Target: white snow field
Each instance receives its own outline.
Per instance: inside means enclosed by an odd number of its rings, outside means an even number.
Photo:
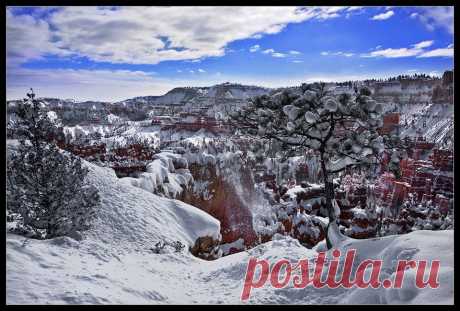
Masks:
[[[83,238],[79,241],[66,237],[39,241],[7,233],[7,304],[190,304],[239,304],[248,260],[252,256],[272,262],[285,258],[294,263],[303,258],[316,259],[317,251],[324,249],[324,241],[314,249],[307,249],[293,238],[276,235],[274,240],[244,252],[231,255],[212,261],[206,261],[189,254],[188,247],[178,254],[172,250],[157,255],[150,250],[160,240],[174,241],[178,240],[190,247],[198,237],[208,235],[218,238],[220,226],[218,221],[197,208],[175,200],[161,198],[145,190],[119,181],[112,170],[89,164],[90,172],[87,177],[99,188],[102,201],[97,220],[92,229],[83,233]],[[285,304],[377,304],[381,303],[412,304],[453,304],[453,230],[443,231],[418,231],[404,235],[365,240],[354,240],[333,232],[332,240],[342,252],[349,248],[357,248],[357,261],[368,258],[384,260],[383,270],[391,274],[397,259],[411,259],[440,260],[439,289],[416,289],[413,282],[405,282],[402,289],[317,289],[310,287],[298,289],[292,287],[292,282],[284,289],[273,289],[269,282],[262,288],[253,289],[248,303]],[[415,274],[408,272],[406,278],[410,280]]]

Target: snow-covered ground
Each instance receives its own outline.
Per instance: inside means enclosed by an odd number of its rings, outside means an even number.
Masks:
[[[8,304],[69,304],[116,304],[123,303],[142,304],[175,303],[181,304],[192,303],[239,303],[248,260],[252,256],[266,259],[273,263],[279,259],[285,258],[293,262],[304,258],[313,259],[324,246],[323,242],[313,249],[304,248],[297,240],[277,235],[274,240],[249,250],[212,261],[206,261],[195,257],[186,249],[179,253],[172,251],[157,255],[150,250],[159,240],[179,241],[190,247],[198,237],[208,235],[218,238],[220,226],[218,221],[200,210],[179,201],[161,198],[149,192],[119,181],[112,170],[88,164],[90,168],[89,181],[99,189],[102,201],[97,220],[92,229],[83,233],[83,240],[77,241],[66,237],[43,241],[28,239],[18,235],[7,233],[7,276],[6,291]],[[375,258],[384,259],[384,270],[391,274],[396,259],[410,259],[441,260],[441,267],[439,276],[440,288],[417,290],[412,282],[406,282],[401,290],[375,289],[364,290],[339,288],[335,289],[293,288],[291,283],[285,289],[274,289],[269,286],[253,290],[249,303],[290,304],[399,303],[417,303],[440,304],[453,303],[453,230],[440,231],[419,231],[404,235],[365,240],[356,240],[333,234],[333,239],[341,250],[356,248],[358,259]]]

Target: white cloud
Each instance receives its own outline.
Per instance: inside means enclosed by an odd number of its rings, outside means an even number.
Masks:
[[[282,58],[286,57],[286,54],[281,53],[277,52],[275,52],[271,54],[272,56],[278,58]]]
[[[19,55],[24,58],[37,58],[47,53],[62,55],[74,55],[87,57],[92,60],[116,63],[153,64],[168,60],[190,60],[208,57],[216,57],[225,55],[225,47],[231,42],[252,37],[278,33],[290,23],[298,23],[312,19],[323,20],[337,17],[347,7],[207,7],[127,7],[119,7],[115,10],[104,7],[72,7],[60,7],[49,13],[46,18],[39,21],[30,16],[14,15],[7,8],[7,46],[10,57]],[[35,40],[26,40],[33,37]]]
[[[376,15],[371,18],[373,20],[385,20],[391,18],[394,14],[395,13],[391,10],[389,11],[387,11],[387,12]]]
[[[331,55],[332,56],[338,56],[351,57],[355,55],[354,53],[338,51],[336,52],[334,52],[324,51],[320,53],[320,55],[325,56]]]
[[[369,51],[381,49],[382,47],[382,45],[377,45],[376,47],[372,48],[369,49]]]
[[[7,60],[9,65],[12,65],[24,62],[31,59],[40,59],[45,54],[50,53],[62,55],[66,55],[65,51],[63,51],[54,46],[51,42],[52,38],[49,25],[44,21],[40,20],[36,20],[31,16],[25,15],[15,16],[8,10],[6,10],[6,36]]]
[[[199,67],[198,72],[202,73],[207,72],[203,69],[200,68]]]
[[[301,60],[293,60],[292,63],[302,63],[305,61]]]
[[[364,13],[365,10],[363,9],[366,7],[360,6],[356,6],[352,7],[349,7],[346,11],[345,17],[348,19],[354,15],[358,15]]]
[[[252,53],[257,51],[261,48],[260,47],[259,45],[255,45],[251,47],[250,47],[249,51]]]
[[[194,70],[189,70],[189,73],[194,74],[195,73]]]
[[[388,49],[374,51],[368,54],[361,54],[362,57],[376,57],[397,58],[404,57],[415,56],[420,53],[421,49],[401,48],[396,49],[390,48],[386,48]]]
[[[376,57],[395,58],[416,56],[417,57],[425,57],[448,56],[453,56],[453,47],[448,47],[444,49],[437,49],[429,51],[426,51],[425,48],[432,46],[434,42],[433,40],[427,40],[412,45],[408,48],[391,48],[376,50],[369,53],[365,53],[360,55],[362,57]]]
[[[454,52],[453,45],[449,45],[448,47],[444,48],[440,48],[425,52],[417,56],[417,57],[421,58],[436,57],[452,57],[454,56]]]
[[[321,20],[325,20],[339,17],[342,11],[347,11],[348,7],[339,6],[336,6],[332,7],[320,7],[314,8],[317,14],[314,18]]]
[[[432,40],[426,40],[428,41],[423,41],[413,45],[413,47],[417,49],[422,49],[430,46],[435,42]]]
[[[425,7],[419,8],[419,12],[415,12],[410,15],[411,18],[416,18],[425,25],[428,30],[432,31],[436,28],[442,28],[451,34],[454,34],[454,6],[437,6],[435,7]]]
[[[267,49],[261,52],[264,54],[271,54],[275,52],[274,49]]]
[[[289,54],[294,55],[299,55],[303,53],[300,52],[295,50],[291,50],[290,52],[289,50]]]
[[[178,73],[182,73],[182,70],[178,69],[177,71]]]
[[[349,7],[347,10],[347,12],[349,12],[357,10],[360,10],[365,7],[361,6],[352,6],[354,7]]]
[[[272,56],[272,57],[279,58],[283,58],[287,56],[287,54],[278,52],[275,52],[275,50],[270,48],[270,49],[263,50],[262,53],[264,54],[268,54]]]
[[[7,99],[16,99],[23,98],[31,86],[34,89],[39,97],[72,98],[78,100],[89,100],[116,101],[137,96],[160,95],[165,93],[174,87],[190,85],[190,81],[161,78],[157,77],[145,72],[139,71],[117,70],[84,70],[62,69],[39,69],[41,70],[17,68],[13,71],[7,71]]]

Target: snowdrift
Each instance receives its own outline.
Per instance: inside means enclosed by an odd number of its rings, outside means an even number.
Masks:
[[[99,188],[102,200],[99,217],[93,228],[83,233],[83,239],[78,241],[65,237],[42,241],[27,239],[18,235],[7,233],[7,267],[6,298],[8,304],[120,304],[197,303],[204,304],[241,303],[240,298],[249,257],[263,258],[272,263],[284,257],[293,263],[305,258],[312,260],[324,246],[324,241],[311,250],[306,248],[293,238],[275,235],[274,240],[258,246],[252,249],[212,261],[206,261],[195,257],[186,250],[180,253],[170,252],[156,254],[149,250],[160,238],[170,241],[178,240],[187,245],[192,245],[197,237],[207,235],[219,236],[219,222],[215,219],[194,207],[178,201],[161,198],[144,190],[119,181],[112,170],[88,164],[90,181]],[[402,303],[453,304],[453,230],[441,231],[418,231],[403,235],[364,240],[355,240],[335,233],[332,240],[342,252],[349,248],[357,249],[357,261],[368,258],[384,260],[384,270],[390,275],[396,259],[411,259],[440,260],[439,289],[415,289],[411,280],[412,272],[406,274],[408,280],[402,289],[343,289],[316,288],[294,289],[291,282],[285,289],[275,289],[270,286],[254,289],[248,303],[293,304],[355,304]]]
[[[102,205],[98,213],[98,220],[94,225],[94,229],[87,233],[89,239],[106,239],[120,248],[121,245],[128,250],[137,249],[151,245],[153,241],[162,239],[167,240],[176,239],[192,247],[197,237],[210,236],[219,239],[220,222],[197,208],[179,201],[163,198],[128,184],[120,182],[112,169],[103,168],[87,163],[91,171],[88,175],[89,181],[97,187],[101,196]]]

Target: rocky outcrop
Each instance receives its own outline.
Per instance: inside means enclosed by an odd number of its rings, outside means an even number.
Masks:
[[[180,199],[187,203],[197,207],[211,215],[221,222],[222,243],[231,243],[243,238],[245,248],[254,246],[257,241],[257,236],[253,228],[252,215],[247,202],[250,202],[250,189],[254,187],[251,181],[250,172],[244,168],[237,174],[240,174],[242,183],[239,187],[246,190],[246,193],[241,193],[235,184],[226,176],[218,173],[219,169],[215,163],[190,163],[189,169],[194,179],[194,189],[190,191],[185,191]]]
[[[264,226],[257,229],[262,243],[272,240],[275,234],[288,235],[298,240],[303,245],[308,248],[312,248],[325,238],[326,223],[316,216],[323,215],[324,209],[324,188],[319,185],[304,183],[300,186],[296,186],[289,189],[281,190],[285,187],[281,186],[277,194],[270,190],[268,194],[281,196],[281,201],[277,203],[272,203],[278,201],[274,200],[267,200],[272,204],[271,208],[274,212],[274,218],[266,217]]]
[[[300,243],[308,248],[312,248],[313,247],[325,238],[325,229],[321,221],[317,218],[304,212],[298,212],[293,218],[293,226],[291,234],[294,238],[298,239]]]
[[[241,159],[241,154],[231,153],[220,153],[216,156],[197,152],[192,154],[183,154],[168,152],[163,152],[156,155],[154,161],[147,165],[147,172],[140,174],[138,178],[124,177],[122,181],[154,193],[158,195],[180,200],[204,211],[220,221],[221,226],[222,244],[232,244],[231,252],[241,251],[253,246],[258,242],[258,237],[254,231],[252,214],[249,208],[254,194],[254,182],[250,166]],[[199,253],[203,247],[207,247],[206,243],[211,243],[206,240],[198,242],[205,245],[201,246],[195,245],[194,252]],[[243,243],[234,243],[242,238]]]
[[[222,254],[222,252],[219,247],[221,240],[216,240],[209,236],[204,237],[199,237],[195,242],[194,246],[190,248],[190,252],[195,256],[205,260],[214,260],[220,258]]]

